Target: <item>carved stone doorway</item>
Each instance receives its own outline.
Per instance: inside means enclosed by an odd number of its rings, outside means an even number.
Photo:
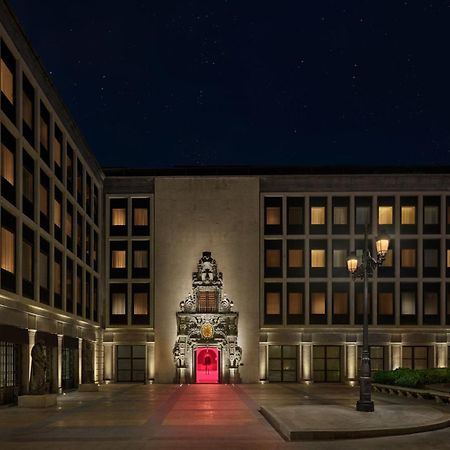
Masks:
[[[192,291],[185,299],[180,302],[180,311],[176,313],[177,325],[177,338],[173,351],[174,360],[176,368],[175,383],[214,382],[235,383],[239,382],[239,368],[241,357],[241,348],[237,345],[238,325],[238,313],[233,310],[233,303],[223,292],[223,274],[217,270],[217,265],[210,252],[203,252],[202,258],[198,261],[197,271],[193,273]],[[213,364],[215,368],[214,374],[210,373]],[[213,353],[208,354],[207,349]],[[200,367],[200,373],[196,366]],[[205,372],[209,372],[207,378]]]

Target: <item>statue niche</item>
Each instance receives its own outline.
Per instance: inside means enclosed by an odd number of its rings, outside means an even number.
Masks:
[[[49,393],[49,383],[47,379],[48,366],[47,365],[47,351],[46,347],[43,342],[37,342],[33,347],[31,351],[32,362],[31,367],[30,385],[29,388],[30,394],[35,395],[41,395]]]

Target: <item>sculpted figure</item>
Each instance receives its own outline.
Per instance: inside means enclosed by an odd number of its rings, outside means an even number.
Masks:
[[[31,372],[30,381],[30,394],[39,395],[48,393],[49,387],[47,381],[47,361],[46,346],[41,342],[37,342],[33,347],[31,352],[32,360]]]
[[[83,383],[94,383],[93,357],[92,351],[92,347],[90,343],[84,340],[83,339],[82,354],[82,377]]]

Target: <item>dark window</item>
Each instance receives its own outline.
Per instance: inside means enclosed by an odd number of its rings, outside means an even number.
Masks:
[[[355,233],[359,234],[363,234],[365,229],[365,224],[369,225],[368,226],[368,233],[372,232],[372,197],[355,197]]]
[[[395,322],[394,284],[390,283],[378,283],[378,324],[394,324]]]
[[[81,214],[77,212],[77,223],[76,221],[77,229],[76,228],[77,236],[77,256],[82,260],[84,259],[83,250],[84,235],[83,224],[83,219]]]
[[[92,180],[90,176],[86,172],[86,211],[89,217],[92,217],[92,212],[91,208],[92,204]]]
[[[349,324],[349,287],[348,283],[334,283],[333,286],[332,308],[333,310],[332,320],[333,324]]]
[[[45,107],[41,101],[40,106],[40,128],[39,126],[40,134],[40,151],[41,157],[49,166],[49,153],[50,131],[50,115],[48,111]]]
[[[34,160],[28,154],[24,149],[23,154],[22,179],[23,187],[23,193],[22,197],[23,211],[30,219],[34,220],[34,206],[35,202],[34,197]]]
[[[439,325],[440,313],[440,283],[423,283],[423,323],[429,325]]]
[[[348,234],[350,229],[349,228],[349,214],[350,206],[348,197],[333,197],[332,204],[333,209],[332,212],[332,230],[333,234]]]
[[[404,240],[402,239],[400,243],[400,273],[402,277],[417,277],[417,241],[413,240]]]
[[[423,234],[440,234],[440,225],[441,221],[440,214],[440,197],[423,197]]]
[[[83,310],[83,285],[82,268],[79,266],[77,266],[76,277],[76,313],[78,316],[82,316]]]
[[[361,282],[355,282],[355,324],[363,324],[364,308],[364,284]],[[368,283],[368,323],[371,324],[372,322],[372,283]]]
[[[423,277],[440,277],[440,240],[423,240]]]
[[[71,259],[67,258],[66,263],[66,311],[70,313],[73,313],[73,297],[74,299],[73,292],[74,288],[73,281],[73,262]]]
[[[49,304],[49,292],[50,284],[49,280],[50,276],[49,245],[49,243],[42,238],[40,240],[40,255],[39,259],[40,287],[40,302],[42,303]]]
[[[99,298],[98,285],[98,280],[95,276],[94,278],[93,293],[93,320],[98,323],[98,307],[99,303],[98,302]]]
[[[0,91],[1,89],[0,105],[1,109],[12,122],[16,125],[16,84],[15,80],[16,66],[16,62],[14,57],[7,47],[3,40],[1,41],[0,56],[0,74],[1,82]]]
[[[417,324],[417,285],[409,283],[402,283],[400,290],[400,323],[413,325]]]
[[[99,198],[98,188],[94,183],[93,192],[93,212],[94,222],[97,226],[98,224],[99,210],[98,212],[99,204],[98,200]]]
[[[12,134],[3,126],[1,126],[1,183],[2,197],[4,198],[14,205],[16,204],[16,150],[15,152],[16,145],[16,141]]]
[[[313,346],[313,358],[314,380],[316,382],[341,382],[341,346]]]
[[[53,279],[54,304],[55,308],[61,309],[63,308],[62,299],[63,278],[62,277],[62,253],[56,249],[54,255]]]
[[[388,357],[385,358],[385,353],[389,350],[382,346],[369,346],[369,351],[371,363],[371,373],[373,374],[378,371],[385,370],[385,361],[387,361]],[[361,362],[362,346],[358,346],[358,372],[360,376]]]
[[[269,370],[268,377],[270,382],[297,382],[297,346],[293,345],[269,345]]]
[[[22,94],[22,126],[23,134],[26,140],[34,147],[35,113],[35,107],[34,103],[35,97],[35,92],[33,87],[24,74],[22,76],[23,89]]]
[[[333,240],[332,245],[332,257],[333,277],[348,277],[347,262],[347,258],[349,254],[349,241],[345,240]]]
[[[23,224],[22,237],[22,291],[23,295],[29,298],[34,298],[34,250],[35,246],[34,233],[31,229],[24,225]]]
[[[61,131],[55,123],[55,128],[53,142],[53,154],[54,168],[56,176],[62,181],[62,165],[63,143],[63,136]]]
[[[49,178],[41,169],[40,176],[39,197],[40,219],[40,226],[49,233]]]
[[[53,212],[54,234],[55,238],[60,242],[62,242],[62,217],[63,213],[62,208],[63,203],[62,194],[59,189],[55,188],[55,194]]]
[[[304,234],[304,198],[294,197],[287,197],[287,234]]]
[[[143,382],[145,378],[145,345],[119,345],[117,348],[117,382]]]
[[[310,283],[310,324],[327,324],[327,288],[326,283]]]
[[[86,288],[85,299],[85,316],[87,319],[91,319],[91,275],[86,270],[85,277],[85,284]]]
[[[425,346],[402,346],[402,368],[417,369],[425,369],[430,367],[429,360],[430,356],[429,347]]]
[[[16,292],[16,218],[4,209],[1,209],[1,238],[0,242],[1,256],[1,287],[6,290]]]
[[[70,145],[68,144],[67,143],[66,160],[66,183],[68,191],[73,194],[73,183],[74,177],[73,179],[74,165],[74,152]]]
[[[77,191],[77,199],[78,203],[82,208],[83,206],[83,196],[84,192],[83,187],[83,166],[80,160],[79,162],[78,160],[77,167],[76,187]]]

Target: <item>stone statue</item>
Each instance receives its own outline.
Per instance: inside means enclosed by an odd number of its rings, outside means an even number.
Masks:
[[[177,368],[185,367],[185,356],[181,350],[178,342],[177,342],[174,347],[173,350],[173,356],[175,364]]]
[[[231,355],[230,356],[230,367],[235,368],[236,368],[239,366],[242,356],[242,350],[240,346],[236,346],[233,354]]]
[[[87,384],[94,383],[94,379],[93,360],[92,346],[90,342],[83,340],[82,351],[82,380],[83,384]]]
[[[31,352],[32,360],[31,372],[30,381],[30,394],[37,395],[47,394],[49,391],[49,384],[47,381],[47,353],[45,345],[41,342],[37,342],[33,347]]]

